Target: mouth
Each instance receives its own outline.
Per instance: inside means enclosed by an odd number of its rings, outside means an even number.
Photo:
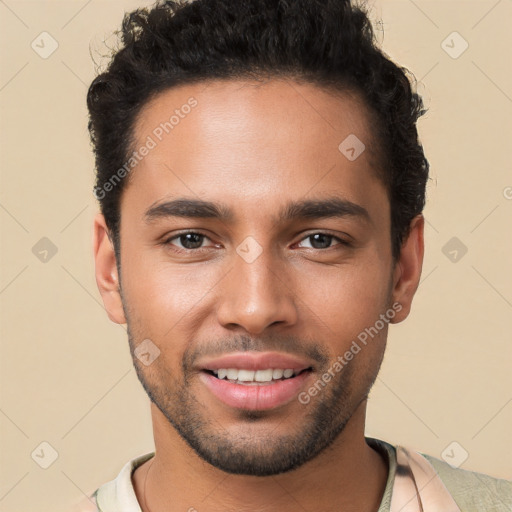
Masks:
[[[306,385],[307,381],[314,371],[314,366],[308,361],[287,354],[271,353],[244,352],[240,353],[229,354],[214,360],[205,362],[198,368],[200,381],[206,386],[215,399],[232,408],[250,410],[269,410],[285,405],[293,400]]]
[[[231,368],[220,368],[217,370],[203,370],[208,374],[212,375],[218,379],[227,381],[234,384],[245,385],[270,385],[276,382],[292,379],[306,372],[312,371],[311,367],[300,370],[272,368],[254,370]]]

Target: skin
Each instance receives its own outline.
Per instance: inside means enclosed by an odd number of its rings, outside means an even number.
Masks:
[[[420,278],[423,255],[423,216],[414,219],[397,261],[391,257],[390,207],[386,189],[377,176],[378,157],[370,130],[371,116],[356,93],[335,94],[313,85],[274,79],[266,82],[230,81],[186,85],[163,92],[142,109],[135,128],[138,148],[156,127],[193,95],[199,104],[135,167],[121,199],[121,261],[117,263],[103,215],[97,214],[94,225],[94,249],[97,283],[110,320],[128,324],[131,350],[148,338],[160,349],[160,356],[148,367],[133,357],[137,373],[150,397],[156,456],[133,472],[133,482],[142,510],[152,512],[196,509],[209,511],[334,510],[373,512],[379,508],[388,474],[387,461],[364,441],[367,396],[382,362],[387,336],[387,324],[306,406],[295,399],[278,408],[252,415],[219,402],[200,380],[195,358],[245,349],[319,355],[302,389],[306,390],[350,348],[352,341],[397,302],[402,306],[390,323],[406,319]],[[365,208],[369,217],[354,215],[339,218],[297,219],[279,222],[274,219],[287,202],[308,199],[322,200],[337,197]],[[180,197],[220,202],[234,211],[233,219],[161,217],[149,223],[143,217],[149,207]],[[366,149],[355,161],[349,161],[337,147],[351,133],[365,143]],[[249,235],[257,241],[263,252],[248,264],[235,250]],[[175,235],[182,230],[197,230],[207,238],[199,238],[200,252],[175,252],[193,245]],[[268,472],[266,477],[243,473],[244,462]],[[309,238],[316,232],[334,236],[315,240]],[[197,436],[195,450],[183,436]],[[290,465],[297,452],[303,457]]]

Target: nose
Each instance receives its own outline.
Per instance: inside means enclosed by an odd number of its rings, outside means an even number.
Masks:
[[[284,263],[271,255],[269,250],[265,250],[251,263],[235,254],[234,260],[234,266],[224,280],[218,290],[218,298],[217,317],[219,324],[228,329],[243,328],[248,334],[259,335],[272,325],[290,326],[296,323],[298,315],[293,287],[283,270]]]

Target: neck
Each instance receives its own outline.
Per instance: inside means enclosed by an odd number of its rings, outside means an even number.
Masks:
[[[378,510],[383,495],[388,474],[387,462],[367,444],[364,435],[366,401],[361,404],[334,443],[313,459],[293,471],[273,476],[263,477],[228,474],[203,461],[183,440],[170,425],[158,409],[152,403],[152,411],[156,452],[154,457],[136,470],[133,476],[134,488],[143,512],[181,511],[206,509],[210,512],[243,511],[247,512],[254,511],[264,512],[278,509],[282,512],[291,512],[297,509],[354,512],[374,512]]]

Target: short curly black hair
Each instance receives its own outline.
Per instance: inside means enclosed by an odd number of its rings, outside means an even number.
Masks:
[[[339,91],[354,90],[359,92],[373,116],[372,129],[379,146],[379,162],[390,203],[391,215],[391,238],[393,257],[397,258],[413,218],[423,211],[429,166],[418,138],[416,122],[425,111],[421,97],[413,89],[413,77],[406,68],[397,66],[379,47],[366,9],[345,0],[169,0],[156,2],[151,8],[138,9],[125,15],[120,33],[122,45],[114,53],[105,71],[94,79],[88,91],[89,130],[96,158],[96,178],[95,191],[119,260],[120,200],[126,177],[113,183],[112,178],[126,163],[134,148],[134,127],[140,110],[158,93],[175,86],[219,79],[237,79],[285,76]]]

